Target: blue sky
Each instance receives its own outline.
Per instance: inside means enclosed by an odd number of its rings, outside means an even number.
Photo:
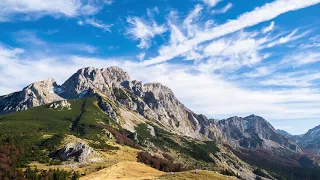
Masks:
[[[320,17],[320,0],[202,0],[86,0],[2,0],[0,4],[0,94],[4,95],[21,89],[32,82],[52,77],[60,84],[80,68],[90,66],[98,67],[119,66],[130,73],[132,78],[145,82],[160,82],[172,89],[178,98],[192,110],[217,119],[254,114],[263,116],[277,128],[283,129],[294,134],[300,134],[320,124]]]

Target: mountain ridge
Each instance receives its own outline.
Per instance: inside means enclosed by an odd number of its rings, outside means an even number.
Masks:
[[[255,148],[259,147],[270,148],[268,143],[264,140],[271,140],[283,147],[296,152],[300,150],[293,144],[285,140],[273,127],[269,122],[259,116],[251,115],[244,118],[238,117],[233,117],[226,120],[215,121],[211,121],[203,115],[199,115],[190,110],[177,99],[171,89],[159,83],[148,83],[144,84],[135,80],[132,81],[128,73],[115,66],[105,68],[101,68],[87,67],[80,69],[69,78],[60,86],[51,78],[43,81],[39,81],[31,84],[17,94],[13,94],[0,97],[0,114],[3,114],[26,109],[37,106],[50,103],[64,99],[69,99],[80,98],[90,91],[98,92],[112,101],[117,102],[129,109],[138,112],[147,119],[153,119],[159,122],[168,129],[179,134],[189,136],[200,140],[209,139],[221,142],[227,142],[235,146],[250,148]],[[269,132],[264,131],[265,127]]]

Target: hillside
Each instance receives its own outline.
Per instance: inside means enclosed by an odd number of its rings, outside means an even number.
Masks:
[[[0,172],[0,176],[15,178],[20,176],[29,177],[41,176],[45,177],[51,174],[42,174],[33,168],[48,171],[52,169],[57,169],[53,173],[61,174],[65,177],[77,176],[90,177],[120,176],[123,172],[120,167],[141,162],[153,168],[148,168],[141,164],[141,170],[146,169],[150,174],[144,174],[149,178],[180,178],[187,177],[194,178],[192,170],[197,169],[210,171],[198,171],[200,177],[223,177],[211,171],[243,179],[254,179],[258,176],[270,179],[285,179],[289,177],[293,179],[302,179],[306,177],[319,178],[320,173],[315,162],[301,153],[299,146],[276,131],[268,121],[261,117],[254,115],[243,117],[233,117],[220,121],[207,118],[203,115],[198,115],[186,107],[177,99],[169,88],[157,83],[143,84],[139,81],[131,80],[129,75],[118,67],[112,67],[104,69],[84,68],[79,70],[61,85],[57,85],[53,79],[36,82],[28,86],[21,91],[0,97],[0,132],[1,152],[14,162]],[[8,148],[17,149],[17,154],[16,158],[6,152]],[[122,177],[135,176],[134,173],[145,173],[133,169]],[[165,175],[155,169],[165,172],[185,172]]]

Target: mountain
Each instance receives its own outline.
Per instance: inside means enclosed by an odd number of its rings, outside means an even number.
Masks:
[[[33,83],[24,88],[22,91],[3,96],[0,97],[0,114],[4,114],[28,109],[29,108],[57,101],[64,99],[61,97],[55,92],[59,90],[58,86],[53,79],[50,78],[46,80]]]
[[[169,88],[159,83],[151,83],[143,84],[139,81],[131,79],[127,73],[118,67],[100,68],[87,67],[79,70],[75,73],[60,86],[52,79],[33,83],[21,91],[0,97],[0,141],[4,143],[17,143],[24,144],[25,152],[31,152],[30,156],[25,157],[26,161],[43,159],[47,162],[53,163],[59,159],[70,161],[74,156],[65,155],[58,157],[66,149],[78,149],[71,153],[84,158],[83,162],[92,163],[97,156],[85,161],[94,154],[103,159],[110,155],[103,155],[106,148],[114,149],[120,145],[120,150],[115,150],[124,153],[121,149],[123,145],[129,146],[140,149],[153,155],[141,154],[137,155],[143,162],[147,159],[145,163],[169,163],[167,154],[175,160],[168,167],[181,170],[182,164],[185,169],[207,169],[214,170],[246,179],[254,179],[257,175],[253,172],[258,166],[271,170],[272,174],[262,170],[264,177],[274,178],[280,169],[289,174],[298,167],[301,173],[309,173],[302,168],[313,167],[313,162],[301,154],[299,146],[280,133],[267,121],[263,118],[255,115],[244,117],[233,117],[221,120],[209,119],[203,115],[194,113],[180,102]],[[36,152],[31,148],[43,147],[42,151]],[[93,147],[96,151],[88,151],[88,144]],[[50,153],[50,160],[42,152]],[[87,155],[82,156],[82,152],[93,152]],[[278,168],[270,168],[275,167],[275,162],[282,166]],[[157,164],[148,164],[159,169]],[[252,158],[262,160],[253,162]],[[72,144],[78,144],[77,148],[74,148]],[[111,142],[118,145],[109,146]],[[75,139],[80,142],[69,141]],[[80,148],[86,147],[85,151]],[[163,162],[162,158],[167,159]]]
[[[309,130],[306,134],[302,135],[298,142],[297,142],[302,148],[310,150],[320,150],[320,125],[316,127],[313,127],[315,128]]]
[[[119,103],[129,109],[137,112],[146,118],[155,120],[163,125],[167,129],[178,134],[192,137],[200,140],[209,139],[221,142],[227,142],[235,146],[239,146],[247,148],[255,148],[260,147],[267,148],[284,147],[294,151],[298,151],[296,145],[290,142],[276,131],[267,121],[260,117],[252,115],[244,118],[238,117],[234,117],[224,120],[219,121],[209,120],[205,116],[196,114],[183,105],[175,96],[169,88],[159,83],[153,83],[143,84],[138,81],[132,81],[129,75],[121,69],[117,67],[111,67],[103,69],[88,67],[79,70],[60,86],[55,83],[53,79],[37,82],[30,85],[25,88],[20,92],[14,93],[0,98],[1,101],[0,112],[2,114],[15,111],[23,110],[64,99],[69,99],[80,98],[88,93],[93,91],[114,102]],[[106,105],[110,107],[107,103],[103,103]],[[115,114],[110,111],[109,114]],[[128,127],[127,128],[132,130],[132,128]]]
[[[307,133],[300,135],[292,135],[282,130],[278,130],[279,133],[284,135],[287,139],[293,142],[296,142],[299,146],[303,152],[309,155],[315,160],[319,163],[320,163],[320,125],[316,127],[315,126],[312,130],[311,128]]]
[[[277,132],[282,135],[288,139],[290,139],[294,138],[294,135],[291,134],[284,130],[278,129],[277,128]]]
[[[289,133],[283,130],[277,130],[277,131],[289,140],[297,143],[302,149],[307,150],[320,150],[320,125],[315,127],[314,128],[309,130],[307,133],[300,135],[292,135]]]

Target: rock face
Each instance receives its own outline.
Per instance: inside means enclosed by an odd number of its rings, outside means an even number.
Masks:
[[[206,133],[211,135],[211,139],[225,143],[227,143],[234,147],[242,147],[250,149],[261,148],[267,149],[274,148],[281,148],[281,147],[289,149],[298,153],[299,149],[295,143],[289,141],[283,136],[277,132],[271,124],[261,117],[253,115],[244,118],[238,117],[233,117],[219,121],[213,122],[214,125],[207,126],[207,129],[204,131],[212,131],[212,133]]]
[[[81,142],[78,142],[74,143],[70,143],[66,145],[61,149],[55,152],[50,155],[52,157],[59,157],[60,159],[67,160],[73,160],[81,163],[85,162],[88,158],[94,154],[94,150],[86,144]]]
[[[79,70],[66,81],[62,86],[63,92],[64,90],[63,96],[70,98],[76,98],[78,97],[90,89],[90,88],[98,91],[107,96],[112,96],[113,88],[120,86],[121,82],[130,81],[130,78],[128,74],[118,67],[111,67],[103,69],[94,68],[89,66],[88,68],[84,68]]]
[[[81,98],[87,95],[94,94],[99,94],[99,105],[102,110],[117,122],[120,123],[116,113],[110,103],[111,102],[117,106],[122,106],[130,110],[138,113],[148,119],[156,121],[160,123],[170,131],[179,134],[199,139],[209,139],[221,142],[227,142],[236,147],[255,148],[270,148],[272,142],[280,146],[296,151],[298,150],[297,146],[293,143],[289,142],[286,138],[278,133],[267,121],[260,117],[252,115],[244,118],[238,117],[234,117],[219,121],[211,119],[207,119],[204,115],[197,115],[182,104],[175,96],[169,88],[159,83],[153,83],[143,84],[138,81],[132,81],[128,74],[118,67],[112,67],[101,69],[91,67],[87,67],[79,70],[60,86],[55,83],[53,79],[37,82],[30,85],[19,92],[0,97],[0,114],[27,109],[33,107],[65,99]]]
[[[200,127],[196,118],[196,114],[189,110],[181,103],[177,99],[169,88],[164,86],[159,83],[155,83],[143,84],[137,81],[132,81],[128,74],[118,67],[111,67],[104,69],[99,69],[90,67],[88,68],[81,69],[73,75],[61,86],[63,90],[62,96],[68,98],[80,97],[90,89],[94,90],[105,96],[111,100],[117,102],[131,110],[136,111],[140,114],[148,119],[152,119],[158,121],[169,129],[177,133],[201,139],[201,136],[198,132]],[[110,105],[106,102],[102,102],[98,105],[108,114],[114,119],[119,122]]]
[[[63,109],[71,110],[71,105],[67,100],[63,100],[61,101],[52,103],[52,104],[48,107],[52,109],[65,110]]]
[[[63,100],[63,98],[59,96],[58,92],[59,92],[60,88],[59,87],[53,79],[49,78],[49,79],[43,81],[39,81],[31,84],[23,89],[22,91],[3,96],[0,97],[0,114],[2,114],[19,111],[28,109],[29,108],[46,104],[61,100]]]

